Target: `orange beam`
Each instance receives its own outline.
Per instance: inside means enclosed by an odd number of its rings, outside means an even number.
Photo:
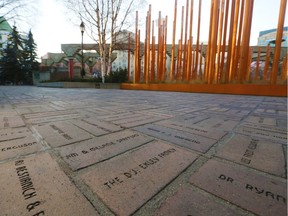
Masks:
[[[140,82],[137,79],[139,71],[138,64],[138,51],[139,53],[137,41],[138,41],[138,11],[136,11],[136,15],[135,28],[135,34],[134,55],[134,70],[133,83],[135,83]]]
[[[175,44],[176,30],[177,14],[177,0],[175,0],[174,11],[173,29],[172,44],[171,62],[170,69],[170,75],[169,77],[171,82],[175,77],[175,60],[174,62],[175,56]]]
[[[183,80],[187,80],[187,69],[188,71],[187,66],[187,42],[188,26],[189,9],[189,0],[186,0],[186,11],[185,15],[186,15],[185,23],[184,40],[184,48],[183,65],[183,71],[182,78]]]
[[[151,81],[155,81],[155,49],[156,51],[155,47],[155,43],[154,28],[154,21],[152,21],[152,50],[151,59],[152,57],[151,62],[151,75],[150,79]]]
[[[196,75],[198,72],[198,60],[199,60],[198,58],[199,54],[198,56],[199,50],[200,37],[200,33],[201,25],[200,27],[201,21],[202,0],[199,0],[198,11],[198,21],[197,32],[196,47],[196,54],[195,65]],[[200,66],[201,68],[201,65]]]

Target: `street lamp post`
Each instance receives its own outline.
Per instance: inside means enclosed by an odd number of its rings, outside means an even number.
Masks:
[[[85,30],[85,26],[83,22],[83,20],[80,25],[80,29],[82,38],[81,46],[82,44],[82,57],[81,72],[81,77],[83,78],[85,74],[84,64],[83,53],[83,35]]]

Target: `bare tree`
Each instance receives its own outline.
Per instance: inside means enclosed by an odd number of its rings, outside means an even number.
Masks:
[[[36,13],[37,15],[36,8],[37,0],[0,0],[0,17],[4,17],[7,21],[17,22],[19,26],[19,24],[23,26],[24,25],[33,26],[33,21],[35,17]]]
[[[115,46],[117,42],[117,34],[124,29],[128,29],[134,26],[134,22],[135,12],[138,9],[142,10],[144,5],[146,4],[146,1],[140,0],[62,0],[69,11],[73,11],[73,15],[75,15],[85,23],[86,27],[86,31],[90,38],[92,38],[99,46],[99,52],[101,59],[101,66],[102,82],[105,83],[104,76],[105,74],[109,74],[111,70],[112,58],[112,53]]]

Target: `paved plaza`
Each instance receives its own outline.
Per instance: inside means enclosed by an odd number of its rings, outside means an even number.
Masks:
[[[0,215],[17,216],[34,216],[38,215],[61,216],[124,215],[223,216],[229,215],[234,216],[240,215],[283,216],[287,215],[287,98],[271,97],[165,92],[112,90],[96,89],[71,89],[0,86]]]

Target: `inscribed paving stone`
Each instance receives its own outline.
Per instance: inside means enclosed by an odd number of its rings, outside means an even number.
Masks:
[[[261,124],[267,125],[276,126],[276,122],[277,123],[275,118],[263,117],[254,116],[250,116],[244,119],[245,122],[248,122],[256,124],[260,124],[263,125]]]
[[[217,142],[216,140],[205,137],[200,136],[186,132],[181,131],[170,128],[165,127],[158,125],[152,124],[149,124],[141,126],[134,128],[132,128],[138,131],[166,141],[172,143],[188,148],[194,150],[204,153],[205,152],[213,145]]]
[[[10,140],[21,138],[28,136],[30,134],[32,134],[30,130],[29,129],[25,127],[20,127],[22,128],[16,128],[4,129],[0,130],[0,142]],[[1,142],[0,144],[1,146]]]
[[[4,160],[10,158],[17,157],[21,155],[24,155],[32,153],[39,151],[43,149],[43,146],[31,135],[28,136],[20,139],[6,141],[0,142],[0,160]]]
[[[235,216],[241,215],[241,214],[230,208],[221,204],[206,196],[198,192],[194,191],[190,188],[181,187],[176,193],[176,194],[166,199],[159,209],[155,214],[155,216],[187,216],[191,215],[200,216],[205,216],[209,215],[218,216],[228,215]]]
[[[286,190],[287,184],[271,178],[257,174],[251,171],[246,170],[214,160],[210,160],[200,168],[198,172],[191,176],[190,181],[193,184],[213,194],[239,206],[262,216],[269,216],[273,215],[282,216],[286,215],[287,199]]]
[[[257,137],[258,137],[266,139],[273,140],[274,142],[278,142],[282,143],[287,144],[287,133],[281,133],[281,130],[278,132],[274,130],[270,130],[266,128],[258,128],[242,126],[240,126],[235,129],[235,132],[237,132],[241,134]]]
[[[241,164],[273,174],[283,177],[285,177],[285,159],[282,145],[277,144],[260,139],[253,138],[246,136],[236,135],[224,145],[226,146],[219,149],[216,155]]]
[[[123,129],[119,126],[94,118],[84,118],[86,119],[76,120],[71,120],[70,122],[78,127],[79,127],[88,132],[96,136],[98,136],[122,130]]]
[[[25,124],[20,116],[5,116],[1,115],[0,118],[0,129],[5,129],[10,128],[21,127],[25,126]]]
[[[227,131],[231,131],[239,122],[237,121],[225,119],[219,118],[211,117],[209,118],[204,120],[196,124],[198,126],[208,128],[222,130]]]
[[[84,117],[80,114],[66,114],[68,115],[54,116],[40,118],[39,116],[39,118],[31,119],[27,120],[28,123],[35,124],[39,124],[43,123],[59,121],[63,121],[73,119]]]
[[[155,124],[164,126],[178,130],[187,132],[201,136],[202,136],[217,140],[221,139],[226,133],[226,132],[219,130],[213,130],[202,127],[197,127],[196,125],[190,124],[185,123],[187,122],[182,123],[174,121],[172,121],[166,120],[168,121],[158,122]]]
[[[48,153],[17,160],[4,164],[0,164],[0,187],[1,201],[0,203],[1,215],[17,216],[22,215],[47,215],[56,216],[85,215],[89,216],[98,214],[75,186],[70,181],[66,175],[60,169],[56,162],[52,159]]]
[[[161,120],[163,118],[152,116],[140,116],[142,117],[135,118],[131,118],[127,120],[122,122],[123,123],[114,122],[112,123],[119,124],[123,127],[128,128],[129,128],[145,124],[150,123]]]
[[[44,112],[38,113],[26,114],[23,116],[27,119],[39,119],[49,117],[53,117],[57,116],[55,117],[70,115],[76,114],[78,113],[72,110],[66,110],[68,111],[64,110],[66,111],[58,111]]]
[[[92,136],[85,131],[68,122],[53,122],[55,123],[50,123],[42,125],[36,126],[35,127],[36,129],[43,138],[48,142],[50,146],[55,147],[57,147],[85,140],[92,138]]]
[[[129,215],[133,213],[179,174],[196,159],[197,155],[171,145],[157,141],[152,143],[147,144],[139,149],[131,151],[127,153],[98,164],[94,169],[89,171],[81,176],[84,181],[116,215]]]
[[[149,142],[153,140],[153,138],[146,136],[136,132],[125,130],[127,131],[123,131],[114,133],[100,137],[94,138],[80,143],[74,144],[60,148],[59,151],[64,160],[68,163],[72,170],[76,170],[107,159],[124,152],[128,150],[139,146]]]

